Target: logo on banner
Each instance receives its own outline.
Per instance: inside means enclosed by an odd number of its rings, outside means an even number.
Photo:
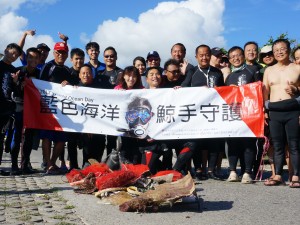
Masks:
[[[148,131],[147,129],[149,125],[150,120],[154,114],[153,114],[152,110],[152,106],[148,100],[144,98],[137,97],[133,99],[133,101],[128,104],[127,110],[125,118],[127,123],[129,127],[129,129],[118,129],[118,131],[124,132],[124,136],[134,137],[139,139],[150,138],[148,135]]]

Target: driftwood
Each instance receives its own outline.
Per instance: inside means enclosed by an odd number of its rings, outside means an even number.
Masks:
[[[119,206],[120,211],[129,212],[135,212],[158,211],[159,206],[167,203],[171,206],[178,200],[188,196],[195,195],[195,185],[190,173],[183,178],[174,182],[170,183],[166,183],[156,186],[155,190],[149,190],[139,196],[132,199],[124,203]]]

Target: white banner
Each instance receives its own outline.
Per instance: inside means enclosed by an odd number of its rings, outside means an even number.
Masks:
[[[203,87],[172,89],[147,89],[122,91],[68,86],[63,87],[57,84],[34,79],[25,86],[24,125],[29,128],[56,130],[75,132],[105,134],[119,136],[131,136],[141,138],[149,137],[155,139],[179,139],[225,137],[250,137],[263,136],[263,124],[261,84],[257,83],[240,87],[225,87],[216,89]],[[246,92],[244,88],[249,89],[253,95],[252,98],[241,96]]]

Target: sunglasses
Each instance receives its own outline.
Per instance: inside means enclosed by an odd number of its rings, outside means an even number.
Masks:
[[[148,61],[150,62],[155,61],[159,61],[159,58],[149,58]]]
[[[175,70],[171,71],[167,70],[169,72],[174,75],[179,74],[180,74],[181,71],[179,70]]]
[[[220,62],[221,63],[229,63],[229,62],[228,58],[224,57],[223,57]]]
[[[151,113],[148,109],[144,108],[138,108],[135,110],[131,110],[127,112],[126,113],[126,117],[125,117],[128,123],[134,123],[139,117],[141,121],[143,125],[144,124],[148,123],[151,118]]]
[[[104,55],[104,58],[112,58],[112,59],[116,56],[112,55]]]
[[[273,52],[269,52],[267,53],[263,53],[261,54],[262,58],[266,57],[269,56],[267,57],[273,56]]]

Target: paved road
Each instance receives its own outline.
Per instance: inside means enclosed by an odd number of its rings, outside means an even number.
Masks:
[[[98,198],[92,195],[76,194],[66,181],[65,177],[60,175],[54,176],[46,176],[41,173],[29,176],[0,177],[0,224],[84,224],[95,225],[101,224],[109,225],[122,224],[139,225],[143,224],[147,225],[190,224],[262,224],[266,225],[270,224],[299,224],[300,218],[300,189],[292,189],[287,186],[273,187],[265,187],[261,181],[250,185],[246,185],[239,183],[231,183],[211,180],[203,181],[196,185],[198,194],[203,201],[201,205],[203,211],[199,212],[196,204],[184,204],[174,205],[173,208],[165,207],[161,209],[158,213],[127,213],[121,212],[114,206],[101,204]],[[41,149],[32,152],[32,164],[34,168],[39,168],[41,163]],[[4,160],[0,168],[9,168],[9,154],[4,154]],[[226,165],[226,161],[224,164],[224,172]]]

